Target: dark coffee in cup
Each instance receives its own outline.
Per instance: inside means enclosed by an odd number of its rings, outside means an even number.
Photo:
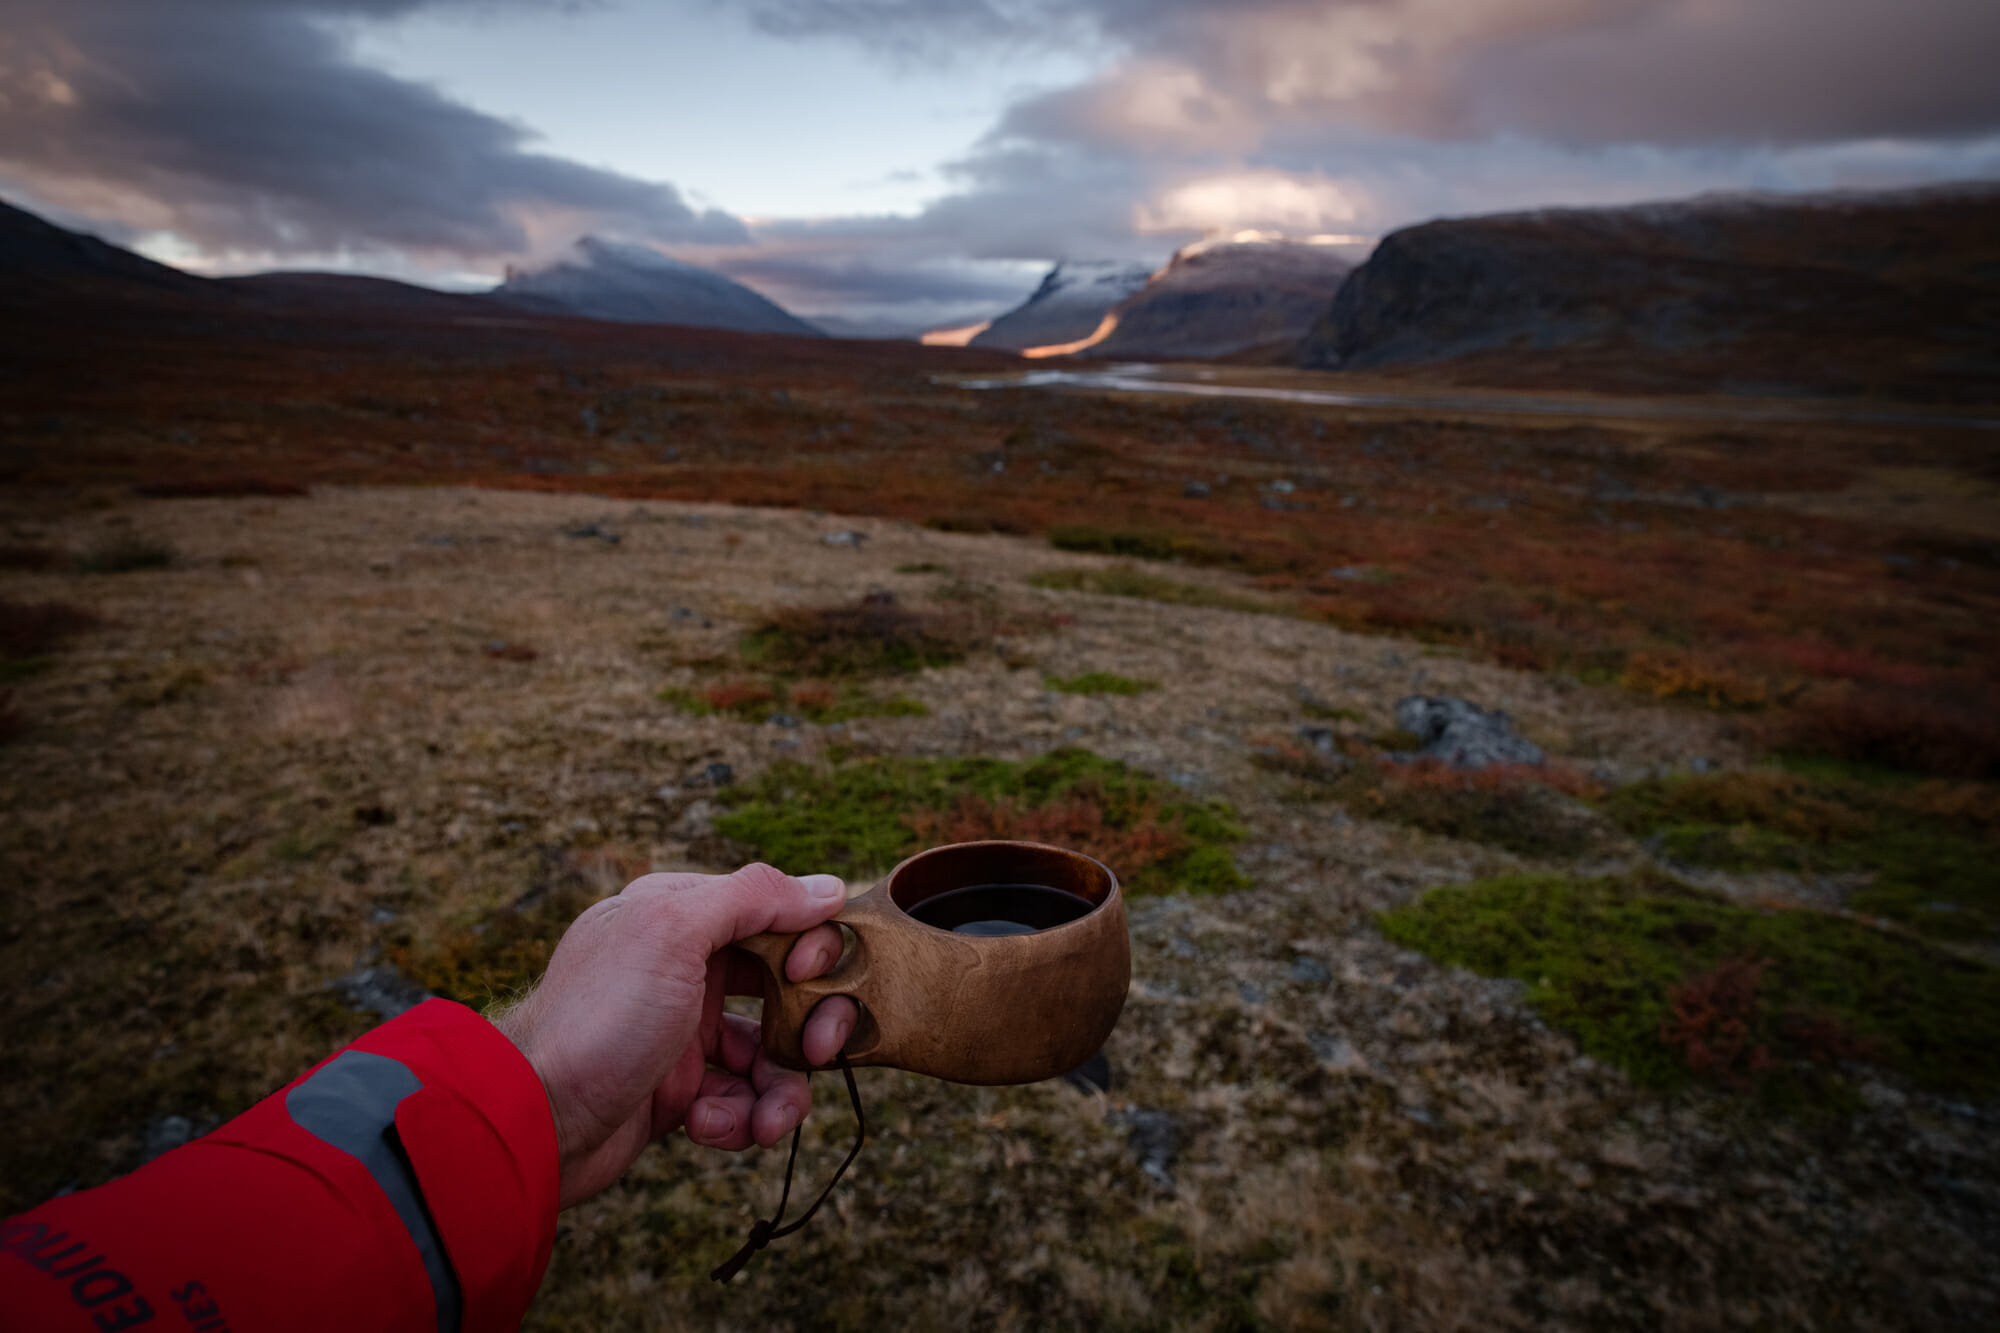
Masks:
[[[973,885],[941,893],[917,903],[908,913],[916,921],[957,934],[988,937],[1032,934],[1074,921],[1091,911],[1096,905],[1082,896],[1048,885],[1017,883]]]

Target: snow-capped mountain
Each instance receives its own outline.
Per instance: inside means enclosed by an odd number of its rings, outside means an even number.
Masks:
[[[644,246],[584,237],[554,262],[532,269],[510,269],[505,281],[491,293],[497,299],[520,308],[624,322],[670,324],[748,332],[822,336],[822,332],[751,289],[719,273],[674,259]]]
[[[1055,266],[1024,304],[997,318],[969,342],[974,347],[1013,351],[1062,345],[1090,339],[1112,308],[1146,285],[1153,273],[1149,266],[1119,261],[1063,261]]]
[[[1209,358],[1295,343],[1313,327],[1354,265],[1350,249],[1249,232],[1230,238],[1193,243],[1179,251],[1167,267],[1115,309],[1116,325],[1087,351],[1089,355],[1134,358],[1165,357]]]

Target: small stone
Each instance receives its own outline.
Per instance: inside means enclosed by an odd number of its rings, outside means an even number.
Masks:
[[[1266,1003],[1267,997],[1265,992],[1259,987],[1251,983],[1238,981],[1236,988],[1239,997],[1245,1005],[1260,1006]]]
[[[156,1118],[145,1127],[142,1161],[149,1162],[162,1155],[191,1141],[195,1136],[193,1122],[187,1117],[175,1114],[167,1114]]]
[[[1295,957],[1292,963],[1289,974],[1292,981],[1300,985],[1323,986],[1330,982],[1331,974],[1328,968],[1318,960],[1309,956],[1300,955]]]
[[[712,830],[713,806],[707,800],[696,800],[685,808],[670,831],[680,839],[690,841],[707,836]]]
[[[388,965],[360,968],[329,983],[352,1008],[374,1014],[385,1021],[396,1017],[430,998],[430,993]]]
[[[1173,1116],[1163,1111],[1136,1108],[1118,1114],[1114,1118],[1128,1127],[1128,1144],[1143,1173],[1160,1189],[1170,1191],[1175,1187],[1172,1169],[1177,1159],[1178,1141],[1178,1126]]]
[[[824,535],[821,539],[822,544],[837,547],[859,548],[868,536],[864,533],[853,530],[844,530]]]
[[[782,711],[778,711],[771,714],[767,720],[769,725],[780,728],[795,729],[802,725],[801,720],[796,716]]]
[[[718,789],[732,785],[734,781],[733,769],[729,764],[722,762],[712,762],[704,768],[702,778],[710,787]]]
[[[1190,481],[1183,487],[1183,497],[1193,499],[1200,499],[1209,497],[1211,493],[1211,487],[1206,483],[1199,481]]]
[[[1169,949],[1176,957],[1184,959],[1193,959],[1199,957],[1199,949],[1193,942],[1183,937],[1176,936],[1169,939]]]

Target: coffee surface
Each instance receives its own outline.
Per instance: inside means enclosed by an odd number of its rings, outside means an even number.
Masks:
[[[945,892],[922,901],[908,911],[913,919],[934,927],[965,935],[992,936],[1031,934],[1073,921],[1087,914],[1096,906],[1089,899],[1049,885],[1013,883],[973,885]]]

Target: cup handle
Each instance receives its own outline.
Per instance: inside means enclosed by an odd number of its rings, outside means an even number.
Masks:
[[[887,891],[880,885],[849,901],[830,922],[853,931],[854,946],[829,974],[801,982],[790,982],[785,975],[786,960],[802,933],[763,933],[738,942],[736,946],[757,958],[764,965],[762,1038],[765,1051],[778,1065],[797,1070],[811,1070],[801,1043],[806,1020],[819,1002],[836,995],[854,999],[862,1014],[845,1047],[851,1065],[865,1065],[881,1041],[871,1013],[869,978],[872,961],[869,938],[885,925],[881,895]]]

